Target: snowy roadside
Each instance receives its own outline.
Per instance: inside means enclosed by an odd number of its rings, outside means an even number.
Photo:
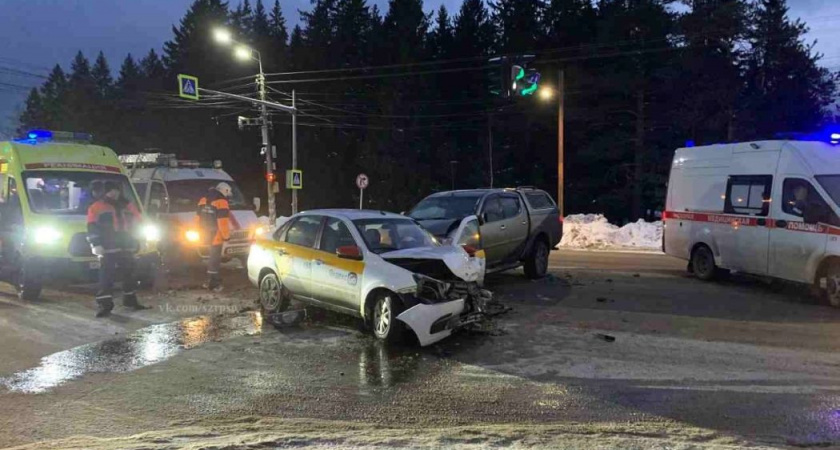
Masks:
[[[500,424],[453,427],[403,428],[348,422],[307,419],[288,419],[246,417],[234,420],[181,426],[159,431],[151,431],[131,436],[107,438],[79,436],[53,441],[36,443],[12,448],[22,450],[51,448],[103,450],[126,449],[161,449],[248,448],[289,447],[313,449],[370,449],[393,448],[435,449],[442,448],[481,449],[490,447],[525,448],[608,449],[618,448],[719,449],[749,447],[754,449],[775,448],[767,446],[758,446],[715,431],[677,424],[673,422],[651,423],[543,424]]]
[[[610,223],[602,214],[577,214],[566,216],[563,223],[563,238],[556,248],[565,249],[646,252],[656,253],[661,252],[663,227],[661,221],[653,222],[647,222],[640,220],[620,227]]]

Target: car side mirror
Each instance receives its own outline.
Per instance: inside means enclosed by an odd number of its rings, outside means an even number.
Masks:
[[[359,247],[354,245],[348,246],[341,246],[336,249],[336,254],[339,258],[351,260],[355,260],[359,261],[363,259],[361,251]]]
[[[261,198],[257,197],[253,197],[253,202],[254,209],[257,213],[260,210],[261,206]]]

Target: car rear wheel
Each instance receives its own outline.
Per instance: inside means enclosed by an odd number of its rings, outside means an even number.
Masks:
[[[288,309],[290,303],[288,294],[280,282],[277,276],[273,273],[269,273],[262,277],[259,286],[259,297],[261,309],[266,313],[270,314],[282,312]]]
[[[402,311],[399,301],[395,299],[394,294],[386,293],[378,296],[373,306],[372,323],[371,323],[375,336],[379,339],[391,343],[399,342],[405,335],[405,324],[396,318]]]
[[[548,269],[549,255],[549,249],[547,243],[543,240],[536,241],[529,257],[525,263],[524,268],[526,276],[531,279],[538,279],[544,277],[546,274]]]
[[[703,245],[695,249],[691,258],[692,270],[696,277],[702,280],[707,281],[714,279],[717,272],[717,268],[715,264],[714,257],[711,250],[707,246]]]

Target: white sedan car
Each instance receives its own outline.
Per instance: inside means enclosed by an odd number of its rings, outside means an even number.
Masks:
[[[261,306],[266,313],[284,312],[292,298],[300,301],[362,318],[380,339],[394,341],[403,337],[407,325],[416,334],[421,345],[428,345],[446,337],[456,328],[482,319],[490,293],[478,287],[484,275],[484,260],[481,252],[469,247],[442,245],[429,233],[410,218],[392,213],[358,210],[312,210],[295,215],[269,236],[258,239],[251,249],[248,261],[248,277],[259,289]]]

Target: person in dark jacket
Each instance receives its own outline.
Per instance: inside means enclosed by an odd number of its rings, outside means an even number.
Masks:
[[[207,265],[208,282],[203,285],[204,288],[218,292],[224,289],[223,288],[219,271],[221,262],[223,244],[230,239],[230,209],[228,199],[232,194],[232,188],[228,183],[220,182],[209,190],[207,195],[199,200],[196,218],[197,224],[205,241],[205,245],[209,245],[209,255]]]
[[[99,280],[99,288],[96,296],[97,310],[96,317],[103,317],[109,315],[114,306],[113,299],[113,285],[118,275],[122,282],[123,298],[123,306],[137,310],[146,308],[138,302],[136,294],[137,282],[134,277],[135,255],[140,246],[134,235],[141,218],[140,212],[134,204],[121,198],[121,187],[117,182],[107,181],[101,184],[101,194],[87,210],[88,241],[92,248],[92,253],[100,259]]]

